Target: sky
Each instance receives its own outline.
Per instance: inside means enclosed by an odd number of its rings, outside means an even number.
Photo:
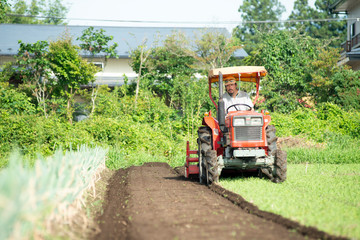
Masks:
[[[230,30],[238,24],[228,22],[233,22],[242,21],[238,9],[242,2],[241,0],[179,0],[175,1],[169,0],[103,0],[76,0],[72,1],[68,0],[62,1],[70,8],[66,18],[73,19],[68,22],[71,25],[89,25],[112,26],[172,26],[195,27],[225,27]],[[279,0],[286,7],[286,12],[282,15],[281,19],[287,19],[293,8],[294,0]],[[101,19],[106,21],[74,20],[76,19]],[[141,21],[139,22],[122,22],[118,20],[124,20]],[[315,0],[308,1],[312,4]],[[148,24],[147,21],[153,21]],[[177,22],[184,22],[180,24]]]

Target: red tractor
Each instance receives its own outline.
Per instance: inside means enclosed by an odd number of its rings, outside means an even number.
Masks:
[[[218,182],[220,175],[223,170],[237,170],[243,172],[255,172],[262,176],[266,176],[274,182],[282,182],[286,179],[287,163],[287,157],[285,152],[277,149],[277,138],[275,134],[276,130],[274,126],[270,124],[271,118],[268,112],[263,110],[259,113],[248,106],[246,110],[229,111],[230,107],[225,109],[223,97],[223,78],[231,76],[237,81],[252,82],[256,84],[256,96],[254,100],[254,107],[259,95],[260,79],[268,74],[265,68],[260,66],[241,66],[239,67],[234,67],[214,69],[210,70],[208,79],[209,87],[209,96],[216,108],[217,112],[217,119],[213,117],[211,112],[205,114],[202,124],[203,126],[198,129],[198,150],[189,150],[189,142],[187,142],[185,170],[185,177],[198,176],[201,183],[210,184],[213,182]],[[213,100],[211,91],[212,83],[218,82],[219,90],[219,97],[218,104]],[[196,154],[196,157],[190,157]]]

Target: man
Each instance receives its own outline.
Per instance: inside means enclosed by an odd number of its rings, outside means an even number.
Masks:
[[[224,77],[223,82],[224,80],[226,92],[224,93],[223,98],[225,105],[225,112],[229,111],[246,110],[250,110],[250,108],[253,108],[253,104],[249,96],[246,92],[238,90],[237,88],[237,84],[235,78],[231,76],[227,76],[229,77]],[[228,107],[235,104],[245,104],[249,106],[250,107],[248,107],[244,105],[237,105],[230,108]]]

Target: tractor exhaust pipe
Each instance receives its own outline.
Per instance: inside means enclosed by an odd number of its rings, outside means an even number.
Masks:
[[[225,106],[223,98],[223,76],[221,72],[219,72],[219,94],[218,107],[217,118],[219,122],[219,126],[221,131],[224,133],[225,131]]]

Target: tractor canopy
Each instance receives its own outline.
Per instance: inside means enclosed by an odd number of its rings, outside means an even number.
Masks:
[[[258,80],[262,77],[266,76],[267,72],[265,68],[262,66],[238,66],[234,67],[229,67],[223,68],[211,69],[208,74],[209,82],[210,83],[218,82],[219,80],[219,74],[221,73],[224,77],[233,76],[238,82],[240,78],[240,81],[257,83],[257,79]]]
[[[232,76],[237,81],[251,82],[256,83],[256,94],[255,98],[253,102],[254,107],[259,97],[260,79],[265,76],[266,76],[267,72],[264,66],[236,66],[235,67],[231,67],[211,69],[208,74],[209,92],[209,96],[211,100],[218,111],[218,106],[215,102],[212,96],[211,88],[211,84],[219,81],[219,76],[226,77]],[[222,96],[222,84],[219,84],[219,91]]]

